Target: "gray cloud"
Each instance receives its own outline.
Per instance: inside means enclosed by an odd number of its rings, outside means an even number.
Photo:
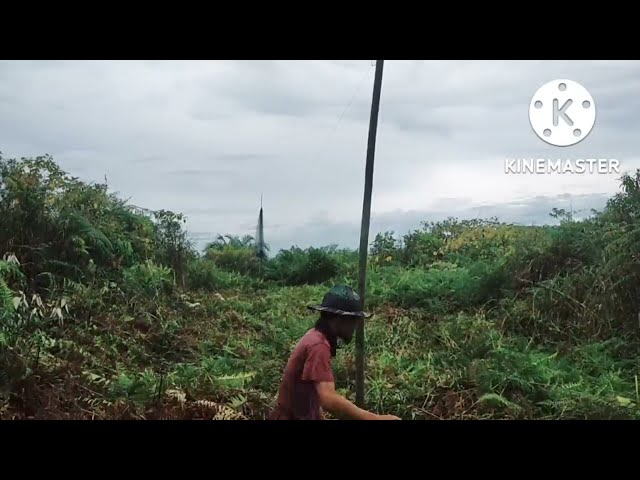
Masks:
[[[350,244],[358,239],[373,73],[371,61],[0,61],[0,151],[11,158],[49,153],[69,172],[89,181],[103,181],[106,175],[111,188],[143,208],[179,210],[187,214],[189,230],[200,236],[217,233],[253,233],[262,193],[269,236],[274,244]],[[503,169],[506,157],[617,158],[625,169],[640,167],[636,134],[640,120],[640,61],[386,61],[384,71],[375,165],[372,229],[407,231],[423,220],[444,218],[452,213],[486,216],[494,212],[521,222],[543,221],[555,202],[590,197],[596,203],[619,189],[617,175],[549,176],[506,176]],[[598,111],[596,126],[587,139],[575,146],[557,149],[537,139],[526,116],[530,99],[539,86],[554,78],[570,78],[584,84],[594,96]]]

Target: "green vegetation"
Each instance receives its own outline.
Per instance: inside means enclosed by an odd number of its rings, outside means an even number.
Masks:
[[[333,282],[357,283],[357,253],[333,247],[285,250],[268,259],[258,259],[252,238],[218,237],[201,254],[188,242],[182,215],[161,211],[148,216],[137,214],[103,185],[83,183],[62,171],[50,157],[12,160],[0,158],[0,418],[264,418],[273,404],[283,367],[295,342],[316,321],[305,306],[318,301]],[[561,209],[551,212],[561,223],[552,227],[525,227],[500,223],[497,219],[467,221],[452,218],[427,224],[397,240],[390,231],[372,241],[367,302],[375,314],[367,326],[367,402],[370,409],[411,419],[534,418],[591,419],[640,418],[640,172],[622,178],[622,191],[588,219],[577,222]],[[335,368],[338,389],[352,399],[354,395],[354,345],[340,348]]]

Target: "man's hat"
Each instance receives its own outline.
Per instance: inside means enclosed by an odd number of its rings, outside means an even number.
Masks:
[[[362,311],[360,296],[350,287],[346,285],[335,285],[329,292],[325,294],[321,305],[316,305],[308,306],[309,310],[324,311],[343,316],[351,316],[363,318],[368,318],[372,316]]]

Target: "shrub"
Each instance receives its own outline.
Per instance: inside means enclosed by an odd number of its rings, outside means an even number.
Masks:
[[[402,249],[401,251],[402,242],[394,238],[394,232],[385,232],[383,233],[378,233],[373,241],[369,252],[370,258],[369,262],[373,265],[392,265],[399,264],[402,259]]]
[[[445,245],[445,239],[428,232],[420,231],[415,231],[404,237],[404,245],[402,253],[402,265],[410,267],[418,266],[425,267],[431,265],[432,263],[443,259],[443,249]]]
[[[261,267],[261,263],[253,248],[243,247],[225,246],[220,249],[209,249],[206,253],[206,258],[208,259],[219,268],[230,272],[234,272],[242,275],[255,276],[259,274]]]
[[[218,268],[213,261],[206,259],[197,259],[189,263],[187,268],[186,281],[187,288],[196,290],[213,291],[238,287],[247,284],[247,279],[238,273],[225,271]]]
[[[292,285],[315,284],[326,282],[336,276],[339,270],[339,265],[336,259],[331,253],[332,249],[328,248],[323,249],[311,248],[304,250],[297,247],[293,247],[289,250],[283,250],[278,253],[275,258],[269,261],[266,266],[265,278],[274,281],[287,285]]]
[[[370,302],[375,305],[387,303],[406,308],[421,308],[426,309],[432,313],[444,313],[453,309],[466,307],[472,303],[472,298],[478,287],[479,281],[472,277],[468,269],[455,267],[443,270],[435,269],[424,270],[420,269],[405,270],[393,267],[386,267],[372,271],[370,281]]]
[[[168,293],[174,285],[174,281],[172,272],[168,267],[156,265],[153,261],[149,260],[143,263],[137,264],[128,268],[123,271],[123,285],[126,292],[134,294],[144,294],[156,297],[162,293]]]

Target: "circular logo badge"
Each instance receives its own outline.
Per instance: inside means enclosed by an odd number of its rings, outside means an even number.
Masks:
[[[532,128],[540,139],[552,145],[562,147],[576,144],[588,136],[594,126],[596,117],[596,109],[594,101],[589,92],[581,85],[574,81],[566,79],[558,79],[547,83],[538,89],[532,98],[529,108],[529,117]]]

